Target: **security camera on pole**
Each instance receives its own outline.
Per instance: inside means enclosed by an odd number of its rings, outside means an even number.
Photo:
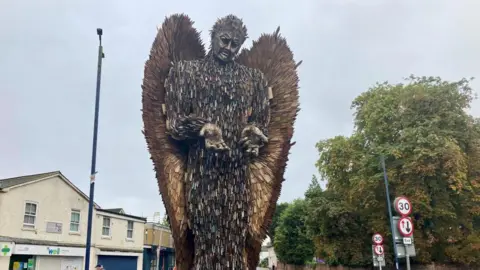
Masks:
[[[410,257],[416,256],[415,248],[413,238],[414,227],[412,219],[408,216],[412,213],[412,206],[409,200],[405,197],[401,196],[396,198],[394,202],[394,206],[395,210],[401,217],[395,216],[394,221],[396,225],[394,232],[394,236],[397,253],[397,258],[406,258],[406,264],[407,270],[410,270]]]
[[[373,261],[374,267],[378,266],[380,270],[381,270],[383,266],[385,266],[384,252],[383,241],[383,237],[380,233],[376,233],[372,236],[372,241],[373,243],[372,247]]]

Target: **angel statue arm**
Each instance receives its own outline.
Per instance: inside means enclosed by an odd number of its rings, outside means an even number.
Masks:
[[[268,142],[268,127],[270,116],[270,110],[269,103],[267,82],[262,72],[255,70],[254,75],[255,87],[254,89],[251,113],[248,119],[248,124],[243,130],[241,136],[241,141],[247,153],[251,154],[254,156],[258,156],[260,148],[264,146],[264,144]]]
[[[205,139],[205,145],[207,149],[222,151],[229,150],[223,140],[221,130],[215,125],[211,123],[206,119],[197,116],[191,113],[192,109],[192,88],[190,82],[192,79],[191,73],[188,69],[190,64],[185,61],[179,61],[172,66],[165,81],[165,90],[166,94],[165,98],[167,121],[167,134],[176,140],[196,139],[202,137]]]

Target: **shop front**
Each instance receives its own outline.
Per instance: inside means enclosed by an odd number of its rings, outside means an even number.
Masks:
[[[0,242],[0,269],[8,269],[11,255],[12,255],[14,244],[13,242]]]
[[[159,258],[159,269],[171,270],[174,268],[175,264],[175,250],[172,248],[165,247],[161,247],[160,249]]]
[[[174,269],[175,263],[175,251],[173,248],[153,246],[144,246],[143,257],[143,270],[170,270]]]
[[[83,270],[83,261],[85,253],[85,248],[52,246],[37,245],[15,244],[10,261],[9,270]]]

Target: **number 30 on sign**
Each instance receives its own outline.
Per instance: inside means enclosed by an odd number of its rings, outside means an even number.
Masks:
[[[382,235],[378,234],[380,233],[375,233],[372,238],[373,243],[377,245],[381,245],[383,243],[383,239]]]
[[[394,202],[394,206],[397,213],[398,213],[403,217],[410,215],[412,211],[411,203],[410,202],[406,197],[397,197]]]

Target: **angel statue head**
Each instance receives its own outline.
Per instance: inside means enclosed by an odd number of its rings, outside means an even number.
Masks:
[[[216,59],[224,63],[231,62],[235,58],[244,42],[247,38],[247,29],[243,23],[241,19],[233,15],[229,15],[224,17],[217,20],[211,31],[211,51]]]

